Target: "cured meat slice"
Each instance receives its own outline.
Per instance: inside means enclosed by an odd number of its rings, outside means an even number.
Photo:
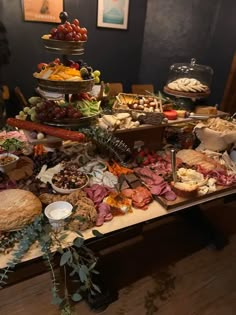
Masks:
[[[160,195],[160,194],[162,190],[162,186],[158,185],[153,185],[152,187],[151,185],[150,192],[154,195]]]
[[[133,198],[132,197],[134,193],[134,189],[123,189],[122,192],[123,195],[129,198]]]
[[[175,193],[171,190],[167,192],[162,196],[167,200],[170,201],[174,201],[177,197]]]

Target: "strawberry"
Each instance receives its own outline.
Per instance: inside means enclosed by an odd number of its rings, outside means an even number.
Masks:
[[[150,163],[155,163],[156,161],[156,159],[152,157],[153,158],[149,158]]]
[[[145,156],[145,154],[144,150],[141,150],[138,154],[138,156],[143,157]]]
[[[144,159],[143,161],[142,164],[143,165],[145,166],[150,164],[149,159],[145,158]]]
[[[48,65],[47,63],[39,63],[37,66],[38,70],[40,71],[46,68]]]

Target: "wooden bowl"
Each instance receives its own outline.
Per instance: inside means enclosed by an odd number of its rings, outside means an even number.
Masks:
[[[39,78],[36,78],[38,83],[38,86],[43,90],[65,94],[76,94],[84,92],[87,92],[91,90],[94,84],[94,79],[77,81],[57,81]]]
[[[86,42],[87,41],[72,41],[58,40],[45,38],[43,37],[45,36],[41,37],[44,46],[46,50],[52,52],[62,54],[68,55],[66,54],[73,55],[80,55],[84,54],[84,46]]]

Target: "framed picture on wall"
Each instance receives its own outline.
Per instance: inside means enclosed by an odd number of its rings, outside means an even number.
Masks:
[[[63,0],[22,0],[23,13],[25,22],[26,21],[31,21],[55,23],[60,23],[61,21],[59,17],[60,12],[64,11],[63,10]]]
[[[97,22],[97,26],[99,27],[110,28],[123,29],[123,30],[127,29],[128,25],[129,2],[129,1],[130,0],[98,0]]]

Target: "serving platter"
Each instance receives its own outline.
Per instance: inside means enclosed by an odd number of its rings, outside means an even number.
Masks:
[[[43,42],[44,47],[47,51],[60,54],[71,55],[80,55],[84,54],[84,47],[86,43],[86,41],[71,41],[57,40],[48,38],[44,38],[43,35],[41,38]]]
[[[184,206],[188,205],[192,203],[197,203],[204,202],[204,198],[207,201],[217,197],[218,198],[222,193],[222,197],[228,194],[228,193],[236,188],[236,185],[230,186],[216,186],[216,191],[203,195],[199,195],[195,197],[191,198],[186,198],[178,196],[177,196],[176,200],[172,201],[168,201],[164,198],[160,196],[154,195],[153,196],[154,199],[158,202],[167,210],[172,210],[176,208],[177,207]]]
[[[163,89],[166,94],[178,97],[186,98],[201,99],[207,98],[210,94],[211,93],[210,88],[208,91],[204,92],[188,92],[173,90],[169,88],[166,86],[164,86],[164,89]]]
[[[73,118],[75,119],[69,118],[64,118],[60,120],[59,119],[55,119],[50,121],[45,121],[44,124],[46,124],[50,126],[63,127],[80,127],[89,125],[96,122],[96,119],[99,117],[100,113],[98,113],[91,116],[86,116],[79,118]]]
[[[94,85],[95,82],[94,79],[85,80],[77,81],[68,81],[64,80],[60,81],[37,78],[33,75],[36,79],[40,88],[47,91],[60,93],[65,94],[75,94],[90,91]]]

